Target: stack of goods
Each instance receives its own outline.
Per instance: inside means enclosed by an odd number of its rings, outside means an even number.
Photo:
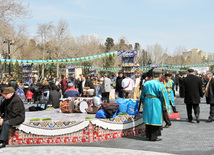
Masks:
[[[98,118],[114,118],[118,115],[138,115],[138,100],[134,101],[135,100],[129,99],[120,98],[115,101],[117,103],[105,103],[101,104],[101,106],[97,112],[95,117]]]
[[[23,67],[23,72],[22,70],[23,74],[23,83],[28,83],[26,84],[30,85],[32,81],[31,82],[32,75],[31,70],[32,72],[31,68],[32,68],[30,64],[25,64]]]

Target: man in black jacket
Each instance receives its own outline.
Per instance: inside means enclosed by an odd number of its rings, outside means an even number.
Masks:
[[[124,93],[122,85],[122,80],[126,77],[124,77],[122,72],[119,72],[119,75],[116,80],[116,92],[120,93],[119,94],[119,98],[123,98],[124,97]]]
[[[206,100],[207,104],[210,104],[210,115],[207,122],[212,122],[214,119],[214,83],[213,74],[209,72],[209,73],[206,74],[206,78],[208,82],[205,89]]]
[[[8,86],[11,87],[13,87],[15,91],[18,89],[18,84],[16,80],[12,77],[11,76],[9,83],[8,81]]]
[[[192,122],[192,109],[193,107],[197,123],[201,122],[200,121],[199,119],[200,107],[199,108],[200,98],[204,97],[203,96],[202,85],[200,78],[194,75],[194,71],[193,69],[189,69],[188,72],[188,76],[183,80],[184,92],[184,103],[186,104],[188,119],[189,122]]]
[[[49,98],[49,99],[51,102],[53,107],[55,108],[59,108],[59,103],[60,103],[59,99],[61,98],[61,94],[58,90],[57,92],[57,88],[54,84],[54,86],[52,86],[52,91],[50,91]]]
[[[1,105],[0,108],[0,128],[1,126],[0,133],[0,148],[6,147],[5,146],[8,140],[9,131],[10,127],[14,125],[18,125],[24,122],[25,118],[25,110],[24,105],[22,101],[19,97],[19,96],[14,93],[15,91],[13,87],[5,87],[2,93],[1,94],[5,99]]]
[[[81,76],[81,81],[79,83],[78,90],[81,95],[83,95],[83,88],[86,87],[90,87],[90,89],[94,89],[95,90],[93,83],[89,80],[87,79],[85,75],[81,75],[80,78]],[[95,91],[94,92],[95,94]]]

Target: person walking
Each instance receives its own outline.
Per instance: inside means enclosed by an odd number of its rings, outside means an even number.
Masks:
[[[165,76],[164,85],[168,93],[170,103],[172,107],[174,113],[178,113],[178,111],[176,110],[175,101],[176,96],[175,98],[174,86],[174,82],[171,78],[170,80],[170,74],[165,74]]]
[[[163,109],[164,105],[168,106],[167,105],[163,91],[165,90],[166,91],[163,84],[157,80],[154,80],[153,78],[153,74],[152,72],[148,72],[147,75],[148,80],[145,83],[142,90],[141,96],[141,100],[143,104],[143,121],[146,125],[146,138],[151,141],[158,141],[162,140],[157,137],[161,135],[161,128],[163,121]],[[167,107],[164,108],[168,109]]]
[[[200,98],[204,97],[203,96],[202,86],[202,82],[201,82],[200,78],[194,75],[194,71],[193,69],[189,69],[188,72],[188,76],[183,80],[184,98],[184,102],[186,105],[188,120],[190,122],[192,122],[193,117],[192,116],[192,109],[194,109],[194,113],[196,118],[196,122],[199,123],[200,121],[199,116],[200,112],[200,108],[199,106],[200,102]]]
[[[209,72],[206,74],[206,78],[208,82],[205,89],[206,100],[207,104],[210,104],[210,115],[207,121],[208,122],[212,122],[214,119],[214,83],[213,74]]]

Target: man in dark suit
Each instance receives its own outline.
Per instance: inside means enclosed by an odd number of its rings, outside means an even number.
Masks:
[[[212,122],[214,119],[214,83],[213,74],[209,72],[206,74],[206,78],[208,82],[205,89],[206,100],[207,104],[210,104],[210,115],[207,122]]]
[[[116,92],[118,92],[118,94],[119,98],[123,98],[124,97],[124,93],[122,85],[122,80],[126,77],[124,77],[122,72],[119,72],[119,74],[116,80]]]
[[[85,75],[82,75],[80,76],[81,80],[79,83],[78,89],[80,94],[83,95],[83,88],[86,87],[90,87],[90,89],[94,89],[95,90],[93,83],[89,80],[87,79]]]
[[[203,96],[202,85],[200,78],[194,75],[194,71],[193,69],[189,69],[188,72],[188,76],[183,80],[184,98],[184,103],[186,104],[188,119],[189,122],[192,122],[192,109],[193,107],[197,123],[201,122],[200,121],[199,119],[200,107],[199,108],[200,98],[204,97]]]

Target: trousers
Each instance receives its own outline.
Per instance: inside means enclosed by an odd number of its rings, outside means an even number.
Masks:
[[[168,115],[167,110],[163,110],[163,118],[166,123],[166,124],[171,125],[171,122]]]
[[[194,119],[192,117],[192,108],[194,111],[195,116],[199,117],[200,111],[200,109],[199,104],[186,104],[187,114],[189,120],[190,120]]]
[[[0,129],[0,141],[8,142],[6,141],[8,141],[8,137],[10,128],[9,122],[7,121],[5,121]]]
[[[150,139],[151,140],[156,140],[159,135],[160,137],[161,133],[160,126],[146,125],[146,137]]]
[[[106,100],[108,104],[109,102],[110,104],[109,99],[109,94],[111,93],[107,92],[103,92],[105,93],[102,93],[102,100]]]
[[[213,121],[214,119],[214,104],[210,104],[210,114],[209,119],[210,117]]]
[[[118,90],[119,95],[118,93],[119,98],[124,98],[124,94],[123,89],[122,89]]]

